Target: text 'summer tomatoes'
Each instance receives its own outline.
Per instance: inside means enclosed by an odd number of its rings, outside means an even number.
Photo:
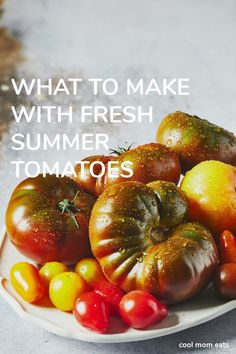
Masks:
[[[135,290],[137,291],[132,291],[125,295],[122,299],[120,303],[120,314],[123,320],[130,326],[134,328],[140,329],[145,328],[157,322],[159,322],[166,318],[168,314],[168,311],[166,305],[160,302],[153,296],[147,292],[140,290]]]
[[[90,240],[93,253],[100,263],[104,273],[109,281],[119,286],[126,292],[133,290],[145,290],[157,296],[157,298],[168,303],[176,303],[190,298],[206,285],[213,273],[218,263],[218,253],[213,237],[205,227],[197,223],[186,223],[186,206],[183,195],[178,188],[171,190],[174,194],[171,199],[165,198],[163,189],[159,199],[158,189],[160,185],[156,184],[149,186],[136,182],[124,182],[109,187],[102,193],[96,202],[91,214],[89,229]],[[174,216],[176,221],[174,229],[171,222],[169,228],[166,216],[169,210],[173,212],[172,202],[178,204],[181,199],[180,208]],[[166,203],[165,208],[162,207],[162,202]],[[159,210],[165,210],[165,213],[160,213]]]
[[[20,183],[14,190],[8,205],[6,213],[6,224],[7,232],[14,246],[23,254],[41,264],[52,261],[61,261],[67,263],[73,263],[79,259],[90,255],[90,248],[88,234],[88,226],[90,214],[94,203],[94,197],[84,192],[77,183],[68,177],[57,177],[53,175],[44,176],[39,174],[36,178],[29,178]]]
[[[85,190],[97,196],[101,194],[104,190],[108,186],[126,181],[136,181],[144,183],[148,183],[153,181],[160,180],[170,181],[177,184],[180,177],[180,164],[178,156],[169,148],[161,144],[150,143],[145,145],[138,146],[137,148],[125,150],[124,148],[117,151],[118,156],[92,156],[84,159],[84,160],[90,162],[84,166],[84,177],[79,164],[75,167],[75,169],[77,176],[75,179]],[[91,163],[95,161],[104,162],[105,168],[110,160],[118,162],[116,173],[111,176],[106,168],[106,173],[102,176],[97,178],[96,177],[92,177],[89,171]],[[120,167],[126,162],[132,163],[132,168],[133,176],[128,178],[120,176],[125,173]],[[96,173],[97,175],[102,167],[98,164]]]
[[[42,280],[40,277],[38,269],[33,265],[29,263],[25,262],[21,262],[14,264],[10,271],[10,281],[13,287],[20,296],[26,301],[30,303],[36,302],[42,298],[46,293],[46,289]]]
[[[90,329],[99,333],[104,333],[108,330],[109,324],[110,305],[98,294],[92,291],[89,292],[86,292],[79,296],[76,300],[74,308],[73,313],[77,321],[82,325]]]

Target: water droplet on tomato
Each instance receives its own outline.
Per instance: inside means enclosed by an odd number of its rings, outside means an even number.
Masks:
[[[124,254],[126,251],[126,249],[124,248],[120,248],[119,251],[120,254]]]

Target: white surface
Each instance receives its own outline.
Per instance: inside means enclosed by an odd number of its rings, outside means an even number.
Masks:
[[[141,331],[126,327],[120,319],[112,319],[109,333],[105,334],[98,334],[88,330],[79,325],[75,320],[72,314],[63,312],[53,308],[28,304],[19,297],[11,286],[9,280],[9,272],[11,267],[16,263],[24,260],[30,261],[20,255],[15,249],[10,242],[4,230],[1,235],[0,244],[1,251],[0,256],[0,294],[21,317],[34,324],[48,331],[65,337],[78,339],[83,341],[101,343],[108,343],[136,341],[159,337],[180,331],[208,321],[236,308],[236,300],[225,302],[218,298],[215,292],[212,288],[207,289],[190,301],[184,303],[179,305],[171,306],[169,315],[165,320],[160,323]]]
[[[112,147],[125,140],[133,141],[134,133],[138,143],[146,142],[154,138],[156,126],[165,114],[178,109],[194,113],[235,131],[236,107],[235,103],[236,91],[236,74],[235,70],[236,56],[235,40],[236,28],[236,0],[180,0],[176,1],[166,0],[123,0],[117,1],[111,0],[91,1],[69,0],[65,2],[54,0],[6,0],[3,22],[23,42],[23,52],[27,59],[24,65],[25,76],[73,76],[75,72],[86,76],[114,76],[121,81],[128,76],[134,78],[140,76],[149,77],[182,76],[191,78],[191,93],[190,97],[146,98],[134,98],[135,103],[155,106],[156,119],[153,125],[134,129],[107,127],[112,139]],[[194,348],[182,350],[179,346],[179,342],[228,343],[229,349],[204,349],[200,352],[216,353],[234,353],[236,349],[236,340],[235,333],[236,323],[235,310],[219,318],[197,327],[165,337],[137,343],[117,344],[99,344],[85,343],[55,336],[19,318],[6,303],[0,299],[0,354],[7,354],[55,354],[93,354],[156,353],[167,354],[188,352],[197,353],[201,350]],[[1,199],[0,222],[3,226],[5,208],[12,189],[17,184],[9,160],[22,158],[21,152],[15,153],[10,149],[10,138],[8,134],[1,149],[0,170],[1,187],[0,192]],[[33,125],[29,127],[12,125],[11,130],[37,131],[39,127]],[[40,152],[36,154],[23,154],[24,159],[43,159],[45,153]],[[110,104],[130,103],[122,93]],[[89,98],[85,91],[79,101],[86,102]],[[52,131],[55,127],[41,127],[40,131]],[[76,126],[60,128],[72,133]],[[54,154],[46,154],[49,161],[53,160]],[[102,96],[100,102],[106,102]],[[95,130],[93,125],[88,129]]]

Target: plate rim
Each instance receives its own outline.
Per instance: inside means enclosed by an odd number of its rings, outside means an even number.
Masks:
[[[176,333],[210,321],[236,308],[236,300],[230,300],[219,306],[218,310],[208,315],[203,316],[203,317],[192,322],[183,324],[179,323],[171,327],[153,330],[149,331],[135,330],[138,333],[132,332],[128,333],[108,334],[99,334],[85,329],[85,331],[77,330],[66,329],[56,325],[25,310],[21,303],[9,292],[7,290],[4,285],[5,278],[0,275],[0,295],[10,306],[17,314],[21,318],[51,333],[64,337],[79,340],[86,342],[101,343],[121,343],[139,341],[157,338]],[[1,255],[3,243],[7,234],[5,228],[3,228],[0,235],[0,253]],[[125,334],[124,340],[120,337]]]

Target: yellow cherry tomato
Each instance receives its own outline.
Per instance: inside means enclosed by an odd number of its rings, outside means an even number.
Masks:
[[[106,280],[104,276],[100,265],[96,259],[92,258],[84,258],[77,263],[75,267],[75,272],[79,274],[87,283],[90,286],[97,282],[101,280]]]
[[[76,299],[79,295],[87,290],[87,285],[84,279],[74,272],[64,272],[55,276],[51,281],[49,285],[49,294],[51,301],[55,307],[63,311],[72,311],[74,304]]]
[[[26,301],[30,303],[35,302],[39,300],[45,295],[46,291],[45,285],[40,277],[38,269],[33,265],[29,263],[25,262],[21,262],[14,264],[10,271],[10,281],[13,287],[20,296]]]
[[[57,275],[64,272],[67,272],[68,270],[67,266],[60,262],[48,262],[41,268],[39,272],[41,277],[43,280],[46,286],[48,287],[51,280]]]

